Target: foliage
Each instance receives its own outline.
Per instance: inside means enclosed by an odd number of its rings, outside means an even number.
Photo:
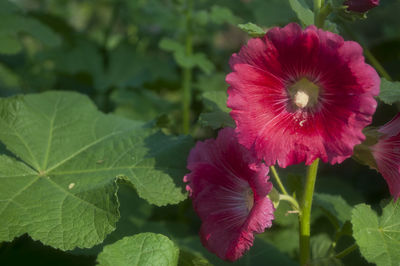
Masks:
[[[198,236],[200,222],[187,198],[182,178],[188,171],[186,167],[188,154],[195,141],[215,137],[220,128],[236,126],[226,105],[227,98],[225,76],[230,71],[229,60],[250,38],[263,37],[270,28],[298,21],[303,27],[314,24],[316,17],[311,0],[237,0],[140,0],[136,1],[120,0],[80,1],[2,0],[0,7],[0,264],[9,265],[191,265],[296,265],[299,255],[298,214],[290,203],[282,200],[277,205],[273,227],[256,237],[253,247],[240,259],[233,263],[224,262],[203,247]],[[399,201],[391,201],[380,209],[379,202],[389,196],[387,185],[378,173],[349,160],[337,166],[321,165],[318,175],[311,217],[311,265],[395,265],[399,260]],[[373,66],[377,60],[388,74],[382,75],[378,109],[371,127],[381,126],[396,114],[400,97],[400,42],[398,13],[400,5],[397,1],[382,1],[381,5],[364,15],[348,13],[343,7],[343,0],[322,1],[333,6],[325,20],[324,29],[340,34],[347,40],[357,41],[363,46],[367,62]],[[302,205],[305,172],[301,165],[278,170],[289,195]],[[183,117],[182,98],[185,81],[190,90],[189,105],[190,132],[184,136],[181,128]],[[359,251],[342,257],[341,253],[354,243]]]
[[[383,78],[381,81],[381,91],[379,97],[379,99],[386,103],[387,104],[392,104],[400,101],[400,82],[392,82],[387,80]]]
[[[400,258],[400,255],[398,251],[400,247],[400,226],[399,222],[400,217],[399,206],[399,202],[389,202],[383,209],[382,214],[379,218],[369,205],[363,204],[357,205],[352,212],[352,220],[354,236],[362,254],[370,262],[379,265],[397,265]],[[376,244],[380,242],[380,246]]]
[[[177,264],[179,253],[179,249],[175,246],[173,242],[163,235],[150,233],[142,233],[131,237],[126,237],[118,241],[111,245],[105,246],[105,247],[98,257],[99,265],[107,266],[116,265],[149,265],[172,266]]]

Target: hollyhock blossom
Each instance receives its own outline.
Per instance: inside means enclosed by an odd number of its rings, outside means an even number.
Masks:
[[[377,130],[382,134],[378,141],[375,145],[371,146],[371,150],[372,154],[375,159],[377,169],[382,175],[386,181],[388,185],[391,194],[395,199],[399,198],[400,194],[400,112],[396,117],[386,124]]]
[[[362,13],[366,12],[371,9],[378,6],[379,4],[379,0],[348,0],[344,2],[344,5],[348,6],[347,10],[352,11]]]
[[[188,183],[186,188],[189,192],[195,210],[202,221],[200,233],[201,241],[207,249],[223,259],[233,261],[242,256],[244,252],[251,247],[254,239],[254,233],[260,233],[272,225],[274,208],[272,202],[267,196],[273,185],[269,182],[268,167],[258,161],[254,154],[242,146],[237,142],[236,135],[233,128],[225,128],[220,131],[216,140],[212,139],[197,143],[190,153],[187,168],[192,172],[184,177],[184,181]]]
[[[303,30],[298,24],[292,23],[282,28],[276,27],[269,30],[263,38],[253,38],[238,53],[232,55],[230,62],[233,72],[227,75],[226,80],[229,84],[227,105],[232,109],[230,113],[236,123],[239,142],[248,148],[254,148],[258,157],[264,159],[267,165],[278,163],[281,167],[304,162],[309,166],[317,157],[332,164],[341,162],[351,156],[354,146],[366,139],[361,130],[370,123],[377,104],[373,97],[379,94],[380,79],[375,70],[365,62],[360,45],[352,41],[345,41],[339,35],[310,26]]]

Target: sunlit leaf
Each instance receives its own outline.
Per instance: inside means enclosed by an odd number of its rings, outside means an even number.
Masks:
[[[305,2],[304,0],[289,0],[290,5],[293,10],[297,15],[298,19],[306,26],[311,25],[314,23],[314,14]]]
[[[389,81],[384,78],[381,79],[381,84],[379,98],[381,100],[385,103],[390,105],[392,104],[400,101],[400,82],[396,81],[395,82]]]
[[[262,28],[257,25],[253,23],[249,22],[250,23],[243,24],[239,24],[238,27],[242,30],[249,34],[252,37],[262,37],[265,35],[266,31],[262,29]]]
[[[353,235],[360,250],[362,255],[371,263],[375,263],[379,266],[393,266],[398,265],[400,258],[400,201],[395,202],[397,203],[391,202],[383,208],[382,216],[378,216],[375,211],[372,210],[370,206],[363,204],[357,205],[354,209],[352,213]]]
[[[174,243],[165,236],[159,234],[149,233],[142,233],[130,237],[126,237],[112,244],[105,247],[98,257],[99,266],[112,266],[116,265],[121,266],[139,266],[146,265],[169,266],[176,266],[178,262],[179,250],[174,244]]]
[[[186,170],[186,156],[192,144],[192,139],[184,137],[169,137],[144,127],[139,123],[99,112],[87,97],[71,92],[47,92],[47,93],[2,99],[0,103],[0,139],[19,160],[4,155],[0,157],[0,231],[0,241],[8,241],[24,233],[28,233],[32,238],[61,249],[66,250],[76,247],[90,247],[103,241],[106,235],[115,229],[115,224],[119,217],[116,178],[122,178],[132,183],[140,196],[156,206],[178,203],[187,197],[179,185]]]

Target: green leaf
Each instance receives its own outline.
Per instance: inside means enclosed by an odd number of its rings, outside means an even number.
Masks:
[[[181,266],[212,266],[212,264],[200,254],[196,252],[197,253],[183,249],[180,249],[179,264]]]
[[[195,85],[194,83],[195,88],[199,90],[204,92],[207,91],[226,91],[228,87],[228,85],[225,81],[226,74],[224,73],[218,72],[220,73],[215,73],[212,75],[199,75],[199,76]]]
[[[351,212],[352,208],[341,196],[318,193],[314,193],[314,203],[325,211],[329,214],[329,218],[334,222],[335,226],[342,227],[347,220],[348,222],[351,218]]]
[[[290,257],[294,257],[298,254],[299,246],[299,241],[298,226],[293,226],[291,227],[280,228],[277,230],[268,230],[259,236],[262,238],[262,239],[272,244],[282,252],[289,255]],[[296,215],[290,214],[294,217]]]
[[[252,37],[262,37],[265,35],[266,31],[262,29],[262,28],[257,25],[253,23],[249,22],[250,23],[243,24],[239,24],[238,27],[242,30],[244,31]]]
[[[275,217],[274,222],[276,224],[283,227],[293,228],[297,226],[298,224],[298,214],[296,213],[291,213],[288,211],[292,211],[292,207],[289,203],[285,201],[281,201],[279,205],[274,214]]]
[[[201,26],[203,26],[207,24],[209,19],[209,13],[205,10],[201,10],[194,13],[194,21]]]
[[[228,127],[235,127],[235,123],[229,114],[230,109],[226,105],[227,95],[225,91],[208,91],[203,93],[203,103],[210,112],[202,113],[199,118],[199,122],[204,126],[209,126],[214,129],[230,126]]]
[[[95,64],[89,69],[93,69],[92,74],[96,79],[96,88],[103,91],[110,87],[125,88],[130,87],[139,88],[146,82],[151,82],[159,78],[174,79],[175,70],[170,66],[169,61],[159,56],[154,52],[146,54],[142,52],[135,51],[135,47],[126,43],[122,43],[109,53],[109,63],[103,74],[101,68],[98,70],[92,67],[99,67]],[[97,52],[91,53],[93,54],[91,58],[94,63],[99,59],[100,60],[99,64],[101,65],[102,56]],[[168,42],[171,40],[166,40],[164,41]],[[96,47],[94,47],[94,51],[96,51]],[[85,53],[89,54],[89,50]]]
[[[238,20],[239,20],[232,12],[229,8],[215,5],[213,6],[212,6],[210,14],[210,20],[216,24],[230,23],[231,24],[237,24]]]
[[[212,73],[213,70],[214,72],[215,67],[214,65],[207,57],[204,53],[197,53],[195,54],[194,55],[194,59],[195,63],[204,73],[208,75]]]
[[[303,190],[304,184],[303,179],[304,179],[302,175],[291,173],[290,172],[287,176],[286,181],[288,188],[292,195],[299,201],[301,201],[303,196]]]
[[[292,9],[297,15],[298,19],[305,25],[308,26],[313,24],[314,22],[314,14],[305,2],[304,0],[289,0],[290,5]]]
[[[215,68],[212,62],[208,59],[204,53],[196,53],[192,55],[188,56],[182,51],[178,51],[174,53],[174,58],[178,65],[185,68],[192,68],[196,66],[197,66],[206,74],[211,74],[211,73],[214,69]]]
[[[390,105],[396,102],[400,102],[400,82],[397,81],[393,82],[389,81],[382,77],[381,82],[381,86],[380,90],[379,99],[385,103]]]
[[[4,0],[6,1],[0,1],[0,13],[1,15],[6,14],[13,13],[18,11],[18,7],[14,4],[8,0]]]
[[[274,25],[282,25],[287,24],[291,22],[295,19],[296,14],[291,9],[288,1],[276,0],[267,0],[269,1],[261,0],[253,0],[246,3],[246,6],[248,6],[252,12],[255,19],[256,24],[270,27]]]
[[[116,195],[117,186],[115,182],[117,177],[130,181],[135,187],[140,197],[157,206],[178,203],[187,197],[180,187],[182,177],[185,173],[186,155],[193,144],[191,139],[186,137],[170,137],[143,126],[139,123],[99,112],[90,100],[85,96],[70,92],[46,92],[46,93],[8,98],[0,100],[0,139],[19,160],[3,155],[0,159],[0,241],[8,241],[26,232],[34,239],[63,250],[68,250],[77,247],[90,247],[103,241],[106,235],[115,229],[115,224],[119,217],[118,202]]]
[[[312,259],[310,265],[315,266],[338,266],[343,265],[340,260],[334,257],[334,253],[332,248],[331,250],[332,245],[332,241],[327,234],[320,234],[315,236],[311,237],[310,242]]]
[[[165,51],[172,52],[180,52],[184,50],[184,49],[183,45],[176,41],[172,39],[168,38],[164,38],[160,41],[159,46],[160,48]]]
[[[17,38],[17,37],[10,34],[8,34],[0,33],[0,53],[3,54],[15,54],[21,51],[22,47],[21,43],[20,42]]]
[[[291,259],[285,254],[281,252],[273,245],[258,236],[255,237],[253,245],[248,252],[245,253],[243,257],[234,262],[230,262],[224,261],[219,258],[205,249],[202,245],[200,240],[198,236],[194,237],[179,239],[174,239],[180,247],[186,249],[195,250],[199,252],[213,264],[215,265],[226,266],[230,265],[233,266],[242,266],[265,265],[294,266],[298,264]]]
[[[111,100],[115,103],[116,107],[114,113],[134,120],[147,121],[154,119],[158,117],[162,114],[165,114],[172,110],[174,106],[173,103],[161,97],[155,93],[149,90],[142,90],[138,89],[130,91],[122,89],[114,91],[111,96]]]
[[[196,53],[192,55],[186,55],[183,45],[178,42],[168,38],[164,38],[159,42],[159,47],[163,50],[170,52],[173,52],[175,60],[179,66],[186,68],[192,68],[198,66],[204,73],[209,74],[213,71],[215,67],[212,62],[208,59],[204,53]]]
[[[33,37],[39,40],[44,44],[48,46],[55,46],[60,44],[61,40],[58,35],[54,33],[51,29],[34,18],[28,17],[14,13],[15,14],[3,14],[1,19],[0,28],[0,32],[1,40],[5,39],[5,41],[8,45],[1,44],[0,52],[4,53],[11,54],[19,52],[20,48],[16,48],[10,45],[13,43],[19,42],[17,34],[23,32],[21,33],[29,34]]]
[[[363,204],[359,204],[354,208],[352,213],[353,235],[356,240],[357,245],[360,247],[361,254],[371,263],[375,263],[379,266],[397,266],[400,260],[400,208],[400,201],[395,202],[390,202],[387,206],[383,208],[382,216],[378,217],[375,211],[372,210],[370,206]]]
[[[54,50],[45,55],[55,61],[55,66],[57,70],[61,72],[65,72],[70,74],[85,73],[89,73],[96,81],[96,77],[103,76],[104,74],[103,64],[102,60],[102,56],[99,50],[95,44],[91,42],[84,39],[78,39],[73,47],[66,48]]]
[[[1,63],[0,64],[0,84],[3,84],[7,86],[7,87],[11,87],[13,88],[18,87],[20,83],[20,79],[18,75],[5,65]]]
[[[110,245],[106,246],[99,255],[97,260],[100,266],[112,266],[116,265],[121,266],[142,266],[146,265],[169,266],[174,266],[178,264],[179,249],[174,244],[174,243],[165,236],[159,234],[149,233],[142,233],[136,235],[124,238]]]

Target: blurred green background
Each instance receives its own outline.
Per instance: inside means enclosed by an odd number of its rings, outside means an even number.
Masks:
[[[164,131],[176,134],[181,133],[182,114],[181,109],[182,66],[189,64],[179,57],[179,50],[184,46],[188,24],[186,13],[187,0],[19,0],[10,1],[0,0],[0,96],[4,97],[22,93],[32,93],[50,90],[72,90],[88,95],[103,112],[115,114],[136,120],[153,121]],[[226,91],[225,75],[230,72],[228,61],[231,55],[239,50],[249,37],[236,26],[240,23],[252,22],[266,29],[298,21],[288,2],[283,0],[194,0],[190,27],[194,53],[198,55],[193,65],[191,115],[191,133],[197,140],[215,136],[215,128],[201,124],[200,113],[213,111],[216,107],[209,103],[204,95],[210,95],[211,91]],[[126,235],[131,235],[143,231],[163,232],[190,250],[201,248],[197,233],[200,223],[192,209],[190,199],[174,207],[154,208],[136,196],[134,190],[127,186],[122,186],[120,193],[122,218],[116,231],[104,243],[111,243]],[[400,79],[400,0],[381,0],[381,6],[368,12],[368,19],[345,23],[352,34],[339,28],[339,32],[346,39],[358,38],[375,56],[395,81]],[[339,166],[323,165],[320,170],[316,191],[332,194],[339,194],[351,204],[363,202],[377,206],[382,198],[390,197],[386,184],[377,172],[360,165],[349,159]],[[98,253],[102,247],[65,253],[42,245],[25,235],[9,243],[0,243],[0,265],[94,265]],[[281,206],[276,225],[258,239],[273,243],[288,257],[297,258],[296,220],[284,215],[284,206]],[[374,126],[382,125],[397,113],[397,107],[380,104],[374,119]],[[319,214],[316,208],[313,232],[329,233],[333,231],[328,220]],[[349,265],[368,265],[356,252],[343,261]],[[287,182],[291,180],[291,173],[297,173],[301,168],[295,166],[281,171]],[[345,239],[338,245],[345,247],[350,240]],[[215,261],[219,263],[214,255],[205,255]]]

